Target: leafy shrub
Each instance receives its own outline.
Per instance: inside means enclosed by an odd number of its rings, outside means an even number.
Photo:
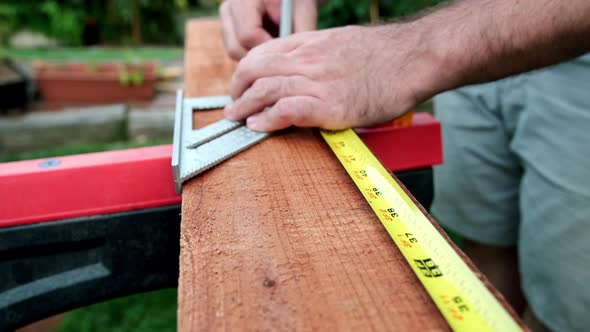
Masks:
[[[360,24],[369,22],[369,16],[370,0],[330,0],[320,9],[319,18],[319,27],[323,28],[354,24]],[[382,18],[401,17],[412,15],[423,9],[436,5],[444,0],[381,0],[379,3],[380,14]]]
[[[208,9],[215,5],[215,0],[75,0],[40,0],[36,1],[2,0],[0,4],[0,41],[5,41],[10,33],[24,28],[43,33],[59,40],[66,45],[77,46],[83,43],[84,26],[91,22],[95,25],[102,43],[115,44],[127,44],[134,42],[158,44],[181,44],[181,38],[177,30],[176,18],[179,11],[195,8]],[[330,0],[320,9],[319,20],[319,28],[365,23],[369,21],[369,7],[371,0]],[[381,16],[386,18],[410,15],[424,8],[438,4],[443,0],[380,0],[379,4]]]
[[[40,31],[52,37],[57,37],[65,43],[75,45],[79,44],[83,25],[79,23],[83,18],[80,11],[74,8],[65,6],[60,6],[57,1],[40,1],[36,2],[8,0],[4,0],[0,6],[1,38],[6,39],[10,33],[16,30],[24,28],[36,31]],[[80,6],[78,1],[70,1]]]
[[[90,23],[96,29],[101,41],[112,44],[130,43],[133,39],[133,27],[137,27],[136,35],[140,36],[140,42],[164,44],[177,44],[181,42],[175,19],[179,10],[184,10],[188,5],[187,1],[149,0],[47,0],[32,1],[11,0],[3,0],[0,4],[0,39],[6,41],[7,36],[11,33],[21,29],[27,29],[43,33],[60,41],[65,45],[76,46],[82,44],[84,30]]]

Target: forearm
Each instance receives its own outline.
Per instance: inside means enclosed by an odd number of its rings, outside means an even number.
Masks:
[[[590,51],[590,1],[586,0],[460,0],[407,24],[420,31],[425,49],[437,74],[428,88],[432,94],[465,85],[490,81],[560,62]]]
[[[225,115],[232,120],[246,120],[252,130],[271,131],[296,126],[331,129],[375,125],[395,118],[436,94],[459,86],[493,80],[521,72],[559,62],[590,50],[590,20],[585,19],[590,13],[590,0],[561,0],[459,0],[412,21],[379,26],[364,27],[354,26],[320,31],[296,33],[288,37],[269,41],[251,50],[238,66],[230,86],[230,94],[235,101],[225,109]]]

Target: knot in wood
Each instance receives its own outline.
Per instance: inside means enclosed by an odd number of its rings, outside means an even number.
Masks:
[[[276,282],[274,280],[267,278],[265,278],[263,282],[263,286],[267,288],[271,288],[275,286]]]

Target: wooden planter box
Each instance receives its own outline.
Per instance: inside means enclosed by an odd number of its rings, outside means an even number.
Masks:
[[[83,64],[40,65],[35,70],[35,76],[42,96],[45,101],[56,102],[80,102],[103,103],[114,103],[130,101],[143,101],[150,100],[154,97],[156,80],[156,65],[152,62],[139,65],[119,64],[112,63],[94,66]],[[130,82],[124,79],[124,72],[129,74],[141,72],[141,82]]]

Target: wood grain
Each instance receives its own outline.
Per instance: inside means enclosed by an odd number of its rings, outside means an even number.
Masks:
[[[178,321],[178,331],[224,330],[289,331],[335,330],[352,331],[448,331],[449,327],[360,193],[319,135],[310,130],[288,130],[275,135],[187,183],[183,189]],[[226,93],[227,83],[235,65],[223,54],[218,21],[192,21],[187,26],[186,75],[186,91],[191,96]],[[200,125],[222,117],[218,111],[196,114],[195,119]],[[209,53],[215,56],[206,60]]]

